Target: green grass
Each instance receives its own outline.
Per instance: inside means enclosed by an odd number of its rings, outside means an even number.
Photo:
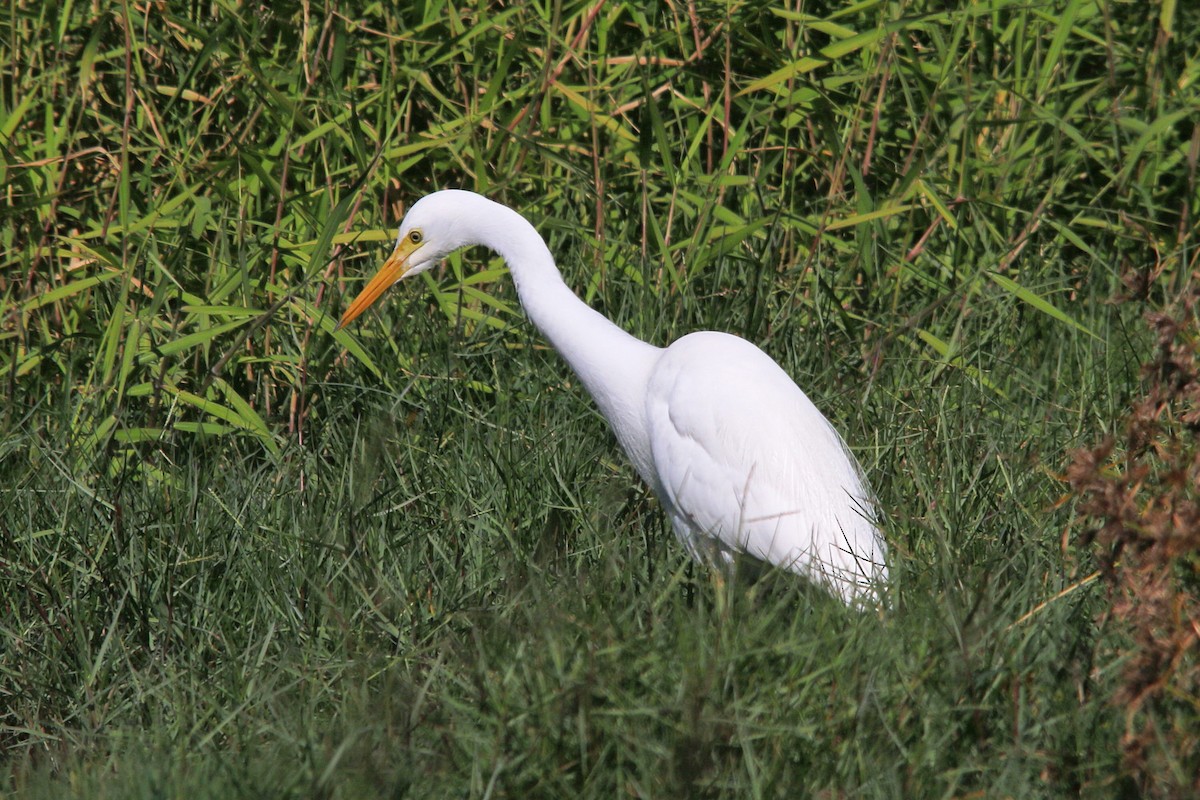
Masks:
[[[428,3],[385,12],[380,4],[12,5],[0,14],[0,296],[4,406],[0,414],[0,792],[32,797],[1050,797],[1182,792],[1195,759],[1147,779],[1122,755],[1126,711],[1114,705],[1128,638],[1110,619],[1064,476],[1071,453],[1120,428],[1152,341],[1141,317],[1176,295],[1196,262],[1199,14],[1187,3],[1056,3],[666,4],[649,14],[632,2]],[[505,272],[479,251],[456,256],[426,281],[404,285],[348,331],[332,331],[344,303],[383,256],[405,206],[447,185],[481,190],[525,213],[546,236],[571,286],[624,327],[659,344],[701,327],[743,334],[775,356],[844,433],[878,491],[892,557],[891,610],[858,616],[785,574],[721,588],[688,560],[570,372],[524,320]]]

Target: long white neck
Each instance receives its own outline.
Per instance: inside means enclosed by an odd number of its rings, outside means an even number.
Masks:
[[[488,222],[480,225],[478,243],[495,250],[507,263],[523,307],[531,320],[572,368],[596,403],[643,480],[653,487],[655,482],[646,426],[645,395],[653,365],[663,351],[630,335],[582,301],[565,283],[545,242],[530,223],[512,209],[487,201],[492,207]]]

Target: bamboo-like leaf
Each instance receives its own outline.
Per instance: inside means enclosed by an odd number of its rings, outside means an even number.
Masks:
[[[11,142],[17,129],[21,124],[27,112],[37,103],[38,97],[32,93],[26,93],[11,110],[3,109],[8,112],[0,116],[0,141]]]
[[[617,120],[611,116],[603,112],[580,92],[561,83],[555,83],[554,89],[572,104],[581,110],[584,114],[597,120],[601,125],[612,133],[630,143],[637,143],[637,137]]]
[[[1042,61],[1037,87],[1037,98],[1043,98],[1054,75],[1060,71],[1063,52],[1068,38],[1072,32],[1074,21],[1084,0],[1068,0],[1066,7],[1056,14],[1057,20],[1057,27],[1053,38]]]
[[[1181,109],[1160,116],[1143,129],[1134,144],[1125,152],[1121,172],[1121,180],[1127,180],[1132,172],[1141,168],[1142,155],[1148,150],[1164,141],[1166,134],[1182,120],[1195,117],[1194,110]]]
[[[21,311],[26,313],[31,311],[87,291],[99,285],[123,276],[121,272],[106,271],[77,279],[26,300],[21,306]]]
[[[148,442],[161,441],[168,433],[161,428],[149,427],[139,427],[137,428],[122,428],[113,432],[113,440],[122,444],[138,444]]]
[[[1095,333],[1058,308],[1045,298],[1020,285],[1006,276],[997,272],[987,271],[987,275],[997,285],[1013,294],[1028,305],[1042,313],[1083,333],[1094,338],[1099,338]]]
[[[973,365],[965,363],[961,357],[951,348],[949,344],[928,330],[919,329],[915,332],[921,340],[939,355],[940,359],[949,366],[961,370],[974,380],[1000,397],[1007,398],[1007,394],[986,375]]]
[[[265,422],[252,406],[231,386],[224,380],[217,378],[214,382],[214,386],[219,389],[232,410],[241,422],[241,426],[257,434],[273,453],[278,454],[278,448],[275,444],[270,430]]]
[[[160,345],[157,349],[161,355],[170,356],[197,346],[206,344],[219,337],[246,324],[252,318],[240,318],[197,331]]]
[[[206,315],[241,318],[258,316],[264,313],[263,309],[226,305],[201,305],[185,304],[181,308],[185,313],[196,315]]]
[[[878,209],[863,213],[850,215],[842,219],[833,221],[826,226],[826,230],[833,231],[856,226],[868,222],[880,219],[885,219],[900,214],[904,214],[912,210],[915,206],[908,204],[902,204]]]
[[[274,455],[279,455],[279,448],[261,419],[248,404],[232,391],[224,392],[227,400],[233,400],[237,407],[231,407],[220,403],[212,399],[200,396],[188,391],[169,386],[164,386],[164,391],[183,404],[193,407],[205,414],[227,423],[232,427],[226,431],[237,429],[251,433]],[[180,430],[188,430],[187,423],[179,422],[174,426]]]
[[[765,77],[751,83],[738,92],[739,96],[769,89],[779,91],[779,86],[800,75],[805,74],[867,46],[873,45],[895,33],[911,27],[916,27],[946,17],[944,13],[934,13],[892,21],[874,29],[857,33],[821,49],[818,56],[805,56],[788,65],[773,72]]]

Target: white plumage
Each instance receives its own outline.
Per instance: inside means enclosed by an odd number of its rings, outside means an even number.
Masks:
[[[566,286],[545,243],[528,221],[511,209],[468,191],[448,190],[428,195],[413,205],[401,225],[395,252],[346,310],[339,327],[353,320],[397,280],[427,270],[452,251],[476,243],[496,251],[507,262],[526,313],[573,369],[599,407],[637,471],[663,502],[677,535],[695,558],[727,565],[738,552],[805,575],[850,604],[875,597],[886,576],[886,549],[875,523],[875,506],[858,466],[837,432],[793,381],[769,356],[747,341],[726,333],[700,332],[685,336],[663,349],[638,340],[589,307]]]

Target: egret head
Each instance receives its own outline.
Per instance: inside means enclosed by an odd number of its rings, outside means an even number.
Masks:
[[[493,203],[474,193],[457,190],[444,190],[423,197],[410,208],[400,226],[396,245],[391,255],[345,311],[338,325],[339,330],[356,318],[371,305],[390,287],[399,280],[428,270],[453,251],[477,242],[468,229]]]

